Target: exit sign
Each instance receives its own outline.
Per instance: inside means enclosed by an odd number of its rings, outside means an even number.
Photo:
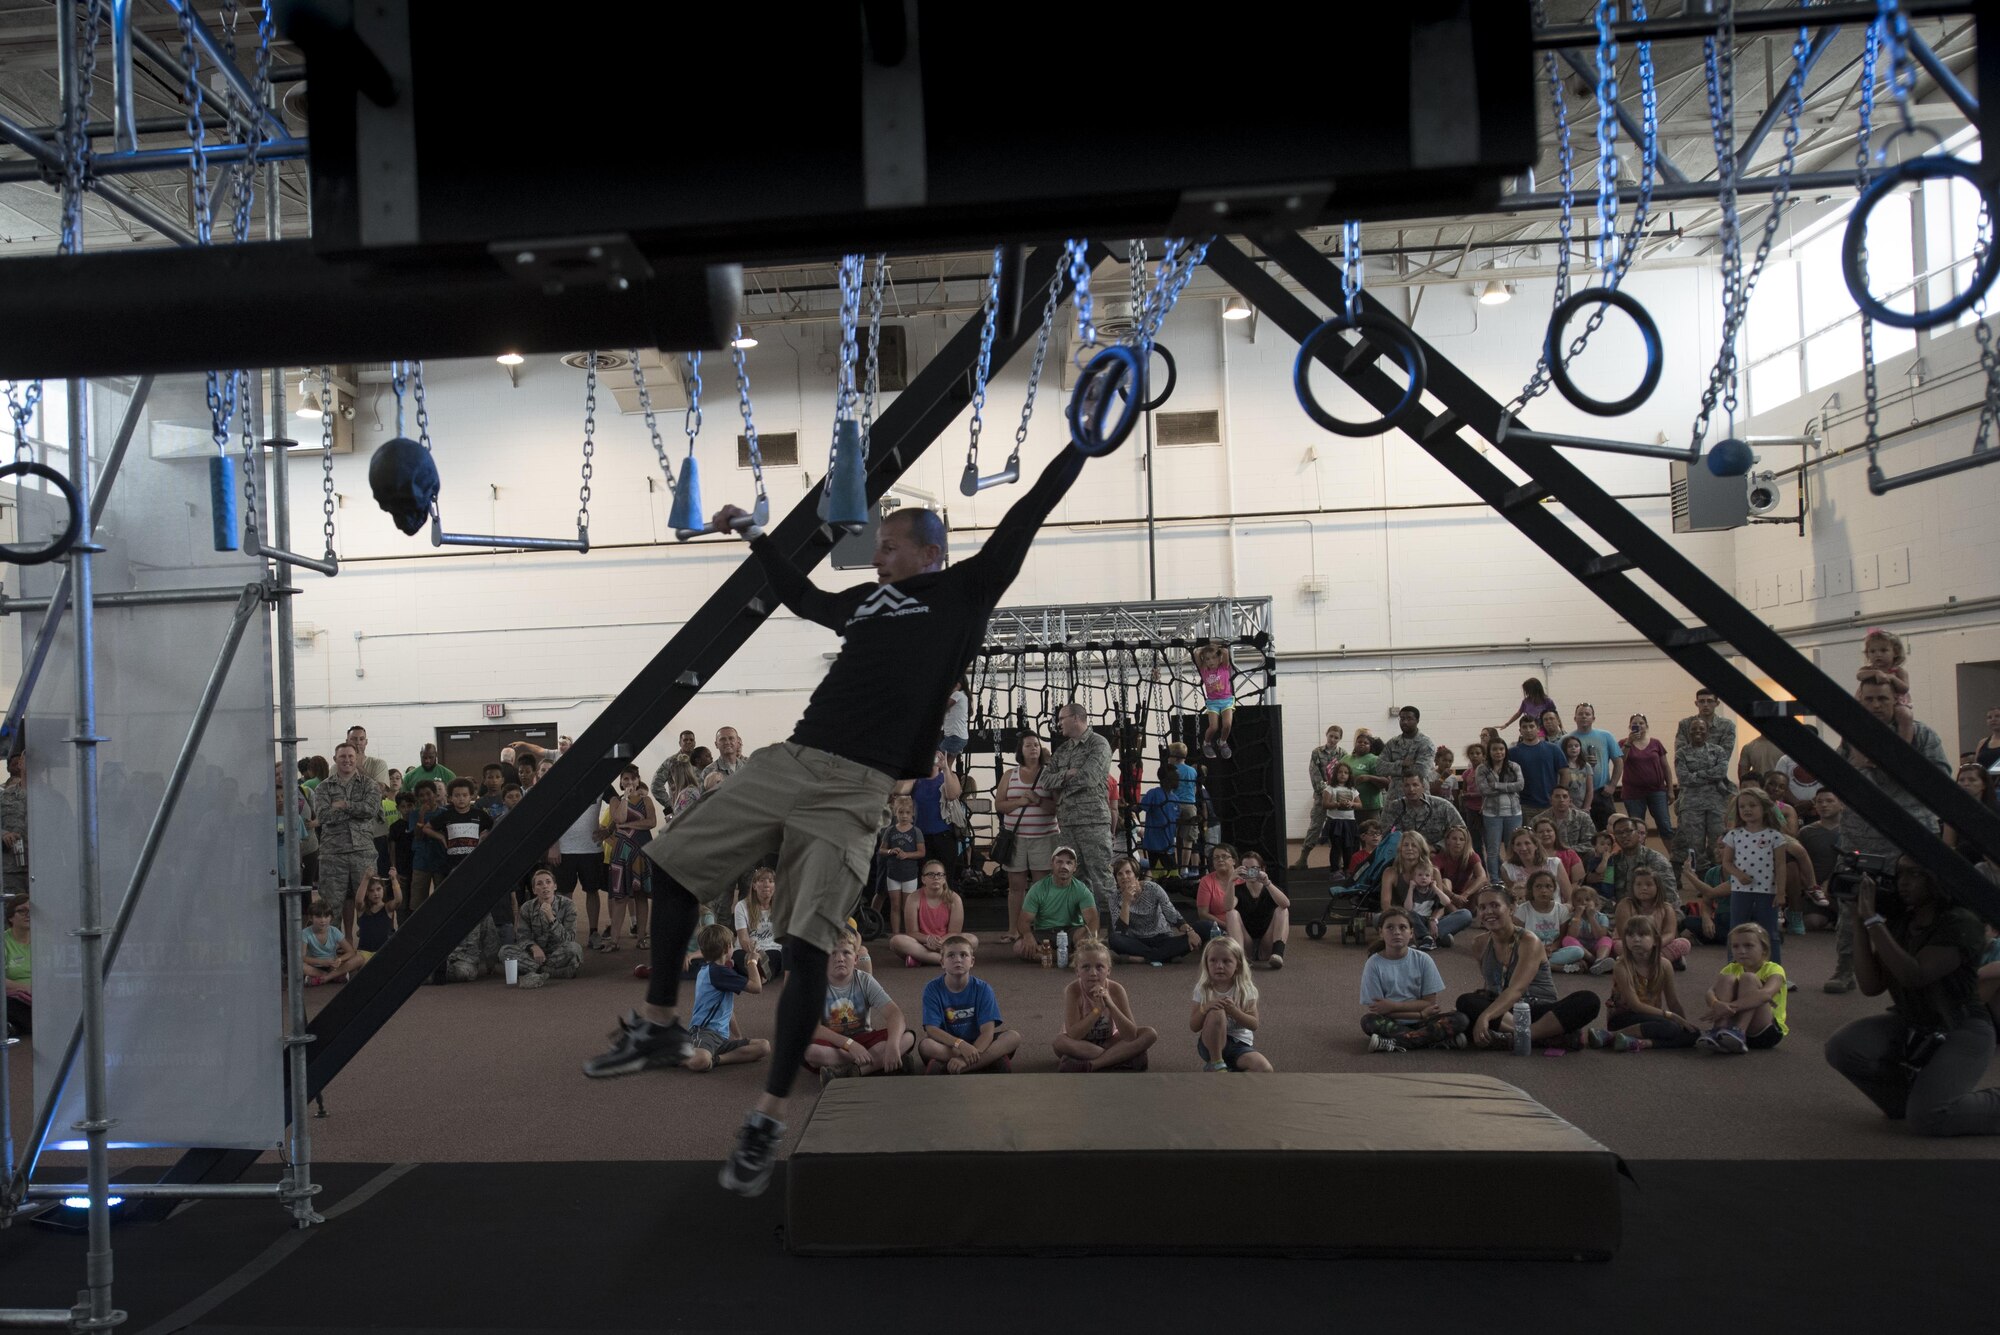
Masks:
[[[487,703],[483,705],[483,716],[488,719],[503,719],[506,715],[506,708],[505,703]]]

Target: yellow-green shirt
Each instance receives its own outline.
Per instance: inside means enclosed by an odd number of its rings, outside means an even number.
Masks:
[[[1771,1003],[1773,1010],[1774,1020],[1780,1034],[1788,1034],[1786,1015],[1787,992],[1785,971],[1781,965],[1767,960],[1757,971],[1756,978],[1759,983],[1768,983],[1774,976],[1780,983]],[[1742,978],[1745,971],[1741,965],[1731,963],[1720,970],[1724,977]]]

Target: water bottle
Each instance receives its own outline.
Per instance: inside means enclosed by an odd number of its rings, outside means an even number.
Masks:
[[[1532,1043],[1531,1033],[1532,1021],[1532,1013],[1529,1004],[1524,1000],[1516,1003],[1512,1009],[1512,1016],[1514,1025],[1513,1042],[1513,1053],[1517,1056],[1524,1056],[1530,1054]]]
[[[1058,931],[1056,939],[1056,967],[1066,969],[1069,955],[1069,937],[1067,931]]]

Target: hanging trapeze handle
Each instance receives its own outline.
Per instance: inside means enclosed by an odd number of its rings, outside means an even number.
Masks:
[[[1847,287],[1864,316],[1885,325],[1906,330],[1930,330],[1957,320],[1985,295],[2000,268],[2000,244],[1987,244],[1963,292],[1949,300],[1930,308],[1906,313],[1892,309],[1868,291],[1863,263],[1868,221],[1873,208],[1898,187],[1912,183],[1957,178],[1977,188],[1991,216],[2000,218],[2000,200],[1980,176],[1980,166],[1947,155],[1911,158],[1873,178],[1859,196],[1847,223],[1842,248],[1842,268]]]
[[[1376,436],[1393,427],[1417,405],[1427,383],[1427,360],[1421,343],[1408,327],[1389,317],[1366,311],[1351,320],[1339,313],[1318,326],[1299,347],[1294,366],[1294,390],[1303,409],[1315,423],[1334,433],[1352,437]],[[1350,422],[1332,416],[1316,401],[1307,375],[1322,342],[1335,334],[1351,330],[1363,336],[1348,352],[1338,369],[1345,371],[1369,356],[1372,344],[1384,344],[1404,370],[1408,384],[1402,396],[1386,414],[1372,421]]]
[[[1569,403],[1593,415],[1610,417],[1627,414],[1644,402],[1659,385],[1663,368],[1662,340],[1656,322],[1638,300],[1619,288],[1592,287],[1575,293],[1555,308],[1546,331],[1543,353],[1552,383]],[[1585,393],[1571,378],[1563,353],[1562,338],[1567,324],[1583,307],[1603,304],[1615,307],[1630,317],[1644,342],[1646,361],[1639,385],[1631,394],[1616,400],[1599,400]]]
[[[961,476],[959,487],[961,494],[970,497],[990,488],[1017,482],[1021,474],[1018,454],[1012,454],[1000,472],[983,476],[979,474],[976,464],[968,463]]]
[[[66,505],[64,527],[43,547],[7,544],[0,544],[0,562],[26,566],[52,562],[65,556],[74,545],[80,533],[83,518],[80,499],[74,486],[68,478],[48,465],[31,461],[17,461],[0,465],[0,479],[35,477],[52,484]]]
[[[676,540],[683,542],[697,536],[726,532],[740,533],[751,528],[764,529],[769,522],[769,504],[767,499],[760,497],[749,514],[736,518],[725,528],[719,528],[712,524],[704,524],[699,527],[676,527],[674,531]]]
[[[1141,399],[1125,393],[1122,411],[1106,425],[1115,399],[1132,386],[1139,386],[1142,396],[1145,370],[1135,350],[1120,344],[1104,348],[1085,366],[1073,391],[1067,411],[1074,446],[1091,458],[1106,455],[1118,448],[1131,433],[1143,410]]]

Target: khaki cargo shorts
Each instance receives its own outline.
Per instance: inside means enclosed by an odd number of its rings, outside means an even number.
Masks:
[[[771,852],[779,853],[773,923],[779,937],[793,937],[830,953],[870,873],[880,830],[889,820],[887,805],[895,781],[883,772],[826,752],[788,742],[760,748],[719,786],[704,793],[643,850],[647,857],[705,904],[726,905],[737,880]]]

